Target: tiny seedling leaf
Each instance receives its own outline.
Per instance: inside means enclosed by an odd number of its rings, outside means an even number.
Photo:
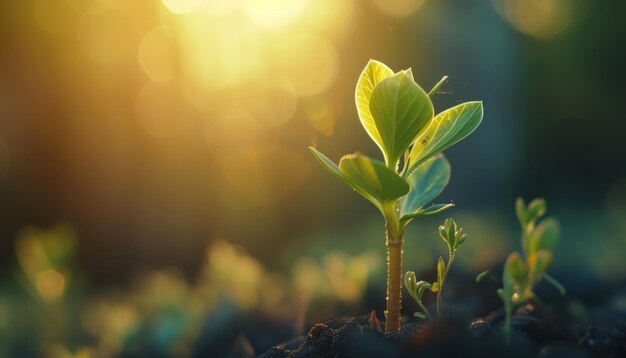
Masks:
[[[420,130],[427,126],[434,113],[432,102],[427,94],[414,80],[410,71],[401,71],[381,81],[372,92],[369,104],[371,113],[382,142],[382,146],[387,166],[394,169],[399,159],[414,141]]]
[[[426,319],[427,318],[424,313],[418,312],[416,312],[412,315],[416,318],[422,319]]]
[[[443,258],[440,256],[438,260],[437,267],[437,271],[438,277],[437,281],[439,285],[437,286],[440,287],[443,285],[443,284],[445,268],[445,264]]]
[[[382,210],[377,200],[366,191],[357,185],[342,173],[338,166],[335,163],[313,147],[308,147],[315,158],[325,169],[345,183],[356,191],[379,208],[379,210]]]
[[[476,283],[480,283],[481,282],[487,277],[491,275],[491,270],[485,270],[477,275],[475,279]]]
[[[548,268],[552,262],[552,253],[546,250],[539,250],[528,257],[527,263],[528,267],[528,274],[530,286],[534,285],[546,272]]]
[[[446,204],[434,204],[425,208],[423,208],[411,214],[405,215],[401,218],[401,222],[406,222],[414,218],[425,216],[430,216],[438,214],[443,212],[454,207],[455,205],[451,203]]]
[[[382,206],[407,194],[410,188],[408,183],[392,170],[388,168],[381,162],[367,157],[359,153],[345,156],[340,160],[339,167],[341,172],[347,180],[364,191],[375,200],[374,204],[378,206],[382,210]]]
[[[386,78],[391,76],[395,73],[384,64],[375,60],[370,60],[362,72],[358,80],[355,92],[355,100],[358,114],[361,122],[366,131],[372,139],[384,153],[382,142],[381,138],[371,113],[370,108],[370,100],[372,93],[377,85]]]
[[[417,139],[411,151],[409,174],[429,159],[465,138],[470,134],[478,127],[482,120],[483,114],[483,107],[482,102],[476,101],[461,104],[444,111],[435,116],[428,127],[423,128],[418,134]]]
[[[526,205],[524,200],[521,196],[516,199],[515,206],[515,211],[519,221],[523,229],[525,230],[527,224]]]
[[[529,203],[526,212],[526,223],[537,220],[546,213],[546,201],[541,198],[536,198]]]
[[[504,285],[512,287],[522,286],[527,275],[526,268],[524,263],[519,253],[518,252],[514,252],[510,254],[505,263],[503,278]]]
[[[547,218],[538,225],[529,237],[529,254],[531,255],[536,252],[543,249],[551,251],[556,244],[560,235],[560,227],[558,221],[553,218]]]
[[[433,158],[422,165],[412,172],[406,179],[411,188],[410,192],[400,200],[399,205],[402,216],[410,215],[418,212],[420,209],[440,195],[447,185],[450,179],[450,175],[451,171],[449,163],[443,154]]]

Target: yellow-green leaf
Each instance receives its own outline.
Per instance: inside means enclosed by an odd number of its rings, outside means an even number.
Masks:
[[[355,92],[355,100],[358,114],[363,127],[375,143],[383,150],[382,143],[380,136],[370,110],[370,99],[376,85],[386,78],[391,76],[395,73],[384,64],[375,60],[370,60],[362,72],[358,80]]]
[[[398,160],[415,140],[418,134],[429,122],[433,116],[434,109],[429,96],[413,79],[411,72],[407,70],[395,74],[381,81],[375,88],[371,96],[369,106],[375,124],[381,139],[381,145],[387,166],[395,170]]]
[[[474,131],[482,121],[483,113],[483,107],[482,102],[477,101],[473,102],[467,102],[444,111],[435,116],[431,121],[430,125],[421,130],[411,151],[409,174],[427,160],[462,140]]]
[[[529,256],[536,252],[543,249],[551,251],[556,244],[560,235],[560,227],[558,221],[553,218],[548,218],[540,222],[532,233],[529,238]]]
[[[382,211],[382,206],[407,194],[410,188],[408,183],[392,170],[388,168],[381,162],[370,158],[359,153],[349,155],[345,156],[340,160],[339,169],[346,179],[364,191],[376,201],[372,202]]]

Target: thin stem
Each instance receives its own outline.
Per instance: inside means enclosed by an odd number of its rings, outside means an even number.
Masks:
[[[438,89],[447,81],[448,77],[449,76],[443,76],[443,77],[431,90],[428,94],[428,96],[432,98],[437,92]]]
[[[388,225],[386,234],[387,236],[386,242],[387,250],[387,298],[386,321],[385,332],[399,332],[400,328],[400,316],[402,293],[402,271],[403,237],[403,231],[398,235],[394,236]]]
[[[431,321],[432,317],[429,311],[421,301],[416,301],[421,310],[422,310],[429,321],[430,319]]]
[[[453,251],[449,251],[449,260],[446,266],[442,279],[437,292],[437,301],[436,305],[437,313],[437,318],[441,320],[441,310],[443,294],[443,288],[454,259],[455,256]]]

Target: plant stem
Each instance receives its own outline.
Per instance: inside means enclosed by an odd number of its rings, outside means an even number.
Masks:
[[[424,313],[426,317],[429,321],[432,319],[431,315],[429,311],[421,301],[416,301],[418,305]]]
[[[428,94],[428,96],[432,98],[437,92],[438,89],[447,81],[448,77],[449,76],[443,76],[443,77],[431,90]]]
[[[441,309],[443,294],[443,290],[444,284],[446,280],[451,267],[454,260],[454,252],[451,251],[449,254],[449,260],[447,264],[446,263],[446,268],[443,275],[442,281],[439,286],[437,293],[437,300],[436,304],[437,316],[438,319],[441,319]]]
[[[386,232],[387,262],[387,298],[386,321],[385,332],[399,332],[400,328],[400,314],[402,294],[402,266],[403,244],[403,231],[394,236],[388,225]]]

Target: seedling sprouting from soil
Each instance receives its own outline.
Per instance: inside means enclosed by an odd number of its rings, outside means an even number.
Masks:
[[[386,224],[387,268],[387,289],[386,332],[398,332],[400,327],[400,309],[402,286],[402,251],[405,228],[415,218],[437,214],[451,208],[454,204],[436,204],[428,206],[444,189],[450,177],[450,165],[441,152],[470,135],[481,122],[483,114],[482,102],[467,102],[446,110],[436,115],[430,97],[446,79],[446,76],[428,94],[415,82],[410,69],[395,73],[381,62],[370,60],[361,74],[356,87],[355,99],[360,121],[371,138],[382,151],[384,162],[356,153],[342,157],[338,165],[314,148],[309,148],[321,165],[376,206],[383,216]]]
[[[441,238],[447,245],[449,255],[447,263],[445,263],[443,257],[440,256],[437,263],[437,281],[431,284],[425,281],[417,281],[415,273],[409,270],[405,276],[405,283],[407,290],[412,298],[413,298],[423,311],[423,317],[430,319],[431,315],[425,306],[422,301],[423,295],[426,290],[436,293],[437,297],[436,302],[437,317],[441,318],[441,310],[444,285],[455,257],[456,251],[460,245],[466,241],[468,237],[453,219],[446,219],[443,225],[439,226],[439,234]],[[419,312],[416,316],[422,316]]]
[[[530,300],[539,302],[533,291],[533,287],[543,278],[556,287],[564,295],[565,289],[553,278],[546,273],[553,260],[553,249],[560,235],[560,229],[558,221],[553,218],[547,218],[539,222],[540,218],[546,214],[546,202],[542,199],[536,199],[530,202],[527,207],[522,197],[516,200],[516,213],[522,228],[522,242],[523,256],[516,252],[511,253],[506,260],[502,276],[503,287],[496,292],[504,302],[505,316],[504,332],[508,340],[511,334],[511,322],[513,309],[517,306]]]

